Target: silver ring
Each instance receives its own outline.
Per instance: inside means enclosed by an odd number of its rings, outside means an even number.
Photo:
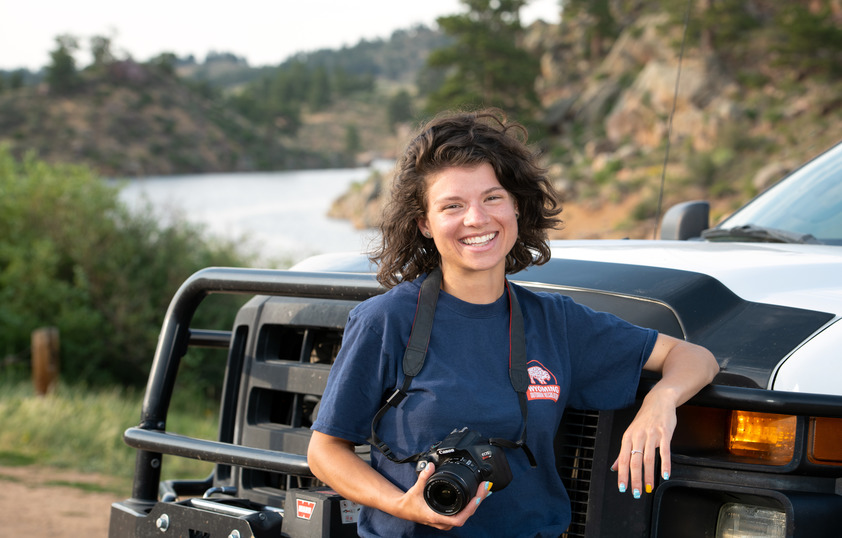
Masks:
[[[643,454],[645,452],[642,450],[632,450],[631,453],[631,455],[633,455],[637,453]]]

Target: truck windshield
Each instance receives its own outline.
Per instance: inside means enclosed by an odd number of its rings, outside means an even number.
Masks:
[[[705,237],[710,240],[722,240],[729,234],[725,231],[735,229],[762,229],[789,232],[792,237],[816,238],[802,242],[818,242],[831,245],[842,245],[842,142],[832,149],[811,161],[763,193],[716,227],[722,237]]]

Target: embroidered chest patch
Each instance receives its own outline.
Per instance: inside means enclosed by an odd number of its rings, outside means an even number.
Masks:
[[[547,400],[558,401],[560,394],[560,387],[555,376],[538,361],[534,360],[528,362],[527,367],[527,371],[529,378],[529,385],[527,391],[527,396],[528,400]]]

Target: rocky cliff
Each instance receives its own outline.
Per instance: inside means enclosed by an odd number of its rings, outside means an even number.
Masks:
[[[589,59],[587,35],[574,23],[563,28],[538,22],[531,27],[524,43],[541,57],[542,76],[536,83],[545,108],[543,120],[551,135],[541,143],[544,162],[565,203],[565,227],[553,237],[572,238],[621,237],[654,238],[658,216],[675,202],[701,198],[711,200],[713,221],[723,217],[796,166],[839,140],[842,124],[842,89],[841,81],[778,65],[768,43],[758,39],[732,55],[690,46],[680,55],[683,27],[671,23],[666,15],[645,15],[628,25],[600,60]],[[336,202],[333,215],[352,219],[359,226],[376,226],[382,202],[379,194],[388,191],[389,176],[376,174]]]

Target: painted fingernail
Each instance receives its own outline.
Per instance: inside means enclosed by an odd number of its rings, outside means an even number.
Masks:
[[[626,487],[625,483],[620,483],[618,488],[620,493],[625,493],[626,491]]]
[[[670,476],[669,472],[665,471],[663,473],[663,479],[665,480],[669,480]]]
[[[640,499],[641,495],[641,493],[639,489],[635,488],[633,491],[633,495],[634,499]]]
[[[480,504],[482,500],[481,498],[477,498],[475,501],[475,504],[478,505]]]
[[[487,481],[486,484],[486,488],[485,486],[486,491],[489,491],[493,485],[493,482]]]
[[[653,488],[652,484],[646,484],[645,489],[646,493],[652,493],[653,489]]]

